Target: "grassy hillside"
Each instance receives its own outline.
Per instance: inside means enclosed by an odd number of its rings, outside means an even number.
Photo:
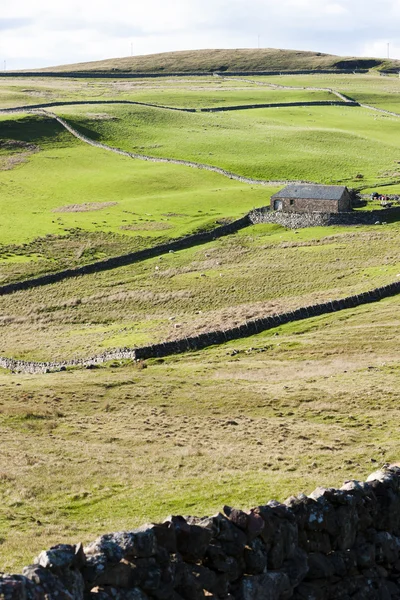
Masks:
[[[3,354],[29,360],[47,360],[91,356],[107,349],[145,345],[149,343],[189,336],[214,329],[224,329],[257,317],[364,291],[394,281],[400,272],[400,257],[398,253],[399,223],[393,223],[385,226],[344,228],[314,228],[298,232],[286,231],[281,227],[264,225],[250,227],[237,234],[199,247],[170,254],[130,266],[66,281],[46,287],[0,297],[0,306],[2,334],[1,349]]]
[[[259,49],[221,49],[178,51],[140,56],[109,59],[98,61],[50,67],[37,71],[118,71],[140,73],[171,73],[227,71],[266,71],[270,70],[285,71],[289,70],[346,69],[353,70],[359,68],[363,69],[378,68],[399,68],[400,61],[358,57],[341,57],[322,53],[281,49],[261,48]]]
[[[91,371],[76,371],[40,376],[14,376],[0,372],[0,431],[2,442],[0,465],[0,565],[5,572],[19,569],[42,549],[59,542],[89,541],[102,533],[129,528],[173,514],[213,514],[225,504],[246,508],[262,504],[273,497],[280,500],[300,491],[310,493],[317,485],[336,486],[349,479],[363,479],[380,464],[398,460],[400,407],[399,318],[397,298],[296,324],[207,351],[147,363],[147,367],[117,364]]]
[[[87,541],[106,531],[125,529],[171,514],[212,514],[224,504],[247,507],[323,485],[340,485],[344,479],[362,479],[379,464],[399,460],[399,298],[395,297],[381,302],[283,326],[259,335],[202,351],[143,363],[113,362],[93,370],[77,370],[34,376],[0,372],[0,571],[18,570],[42,549],[58,542]],[[91,355],[112,348],[180,337],[215,327],[222,328],[259,316],[371,289],[400,278],[399,221],[384,225],[312,228],[293,231],[272,225],[251,226],[234,235],[133,265],[0,297],[0,354],[37,360]],[[307,87],[334,88],[374,107],[399,109],[398,78],[370,74],[261,77],[256,83],[211,77],[152,80],[0,79],[0,107],[73,100],[99,101],[99,105],[61,106],[52,109],[90,138],[135,152],[199,161],[265,179],[298,178],[400,193],[399,118],[358,107],[338,106],[290,107],[219,113],[184,113],[156,108],[160,105],[203,107],[269,102],[331,99],[332,93]],[[35,114],[0,114],[0,281],[13,281],[145,247],[238,217],[254,207],[267,204],[276,187],[245,184],[204,170],[135,160],[81,143],[52,119]],[[150,101],[157,107],[104,104],[108,100]],[[299,86],[296,90],[270,88],[270,84]]]

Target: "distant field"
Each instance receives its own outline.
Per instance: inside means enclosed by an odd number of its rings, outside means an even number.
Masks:
[[[18,570],[39,551],[55,543],[85,541],[107,531],[128,528],[172,514],[211,514],[226,504],[247,507],[321,485],[339,485],[346,478],[363,478],[379,464],[399,460],[399,301],[397,297],[370,305],[280,327],[260,335],[203,351],[142,363],[115,362],[93,370],[74,370],[41,376],[15,375],[0,369],[0,571]],[[273,225],[251,226],[231,236],[133,265],[0,297],[0,356],[42,360],[91,355],[115,347],[140,345],[241,323],[251,318],[367,290],[400,279],[399,221],[383,225],[315,228],[292,231]],[[154,245],[199,230],[207,230],[267,203],[277,187],[245,184],[204,170],[135,160],[83,144],[52,119],[30,114],[0,115],[0,284]],[[58,107],[53,110],[91,139],[137,153],[178,158],[218,166],[246,176],[275,181],[297,179],[354,186],[365,191],[400,192],[399,119],[357,107],[296,107],[219,113],[183,113],[147,107],[102,104]],[[125,99],[194,107],[332,98],[328,92],[274,89],[249,82],[186,77],[157,80],[0,80],[0,107],[56,101]],[[262,83],[332,88],[368,104],[386,109],[398,106],[399,79],[368,75],[261,78]]]
[[[114,118],[98,120],[82,117],[82,107],[60,107],[55,111],[69,120],[90,138],[92,131],[98,140],[130,151],[158,156],[166,156],[217,165],[245,176],[269,180],[306,180],[320,183],[343,184],[354,186],[360,183],[356,175],[363,174],[363,185],[371,185],[388,180],[393,173],[397,173],[398,143],[400,132],[400,119],[353,107],[306,107],[274,108],[212,114],[191,114],[163,111],[145,107],[129,107],[111,106],[103,109]]]
[[[352,76],[340,75],[325,75],[321,74],[298,76],[266,77],[251,78],[263,82],[274,83],[279,85],[296,86],[329,87],[336,89],[349,96],[359,102],[400,113],[400,80],[398,76],[391,76],[383,77],[373,73],[368,74],[357,74]]]
[[[117,58],[93,62],[51,67],[38,71],[96,71],[105,72],[118,71],[140,73],[148,72],[161,73],[191,72],[238,71],[300,70],[347,68],[352,73],[354,69],[359,68],[395,69],[399,67],[400,61],[371,58],[349,57],[344,57],[315,52],[268,48],[246,49],[215,49],[184,51],[162,53],[140,56]]]
[[[12,79],[0,80],[0,108],[51,102],[74,100],[109,100],[113,99],[137,101],[181,107],[197,107],[221,105],[320,100],[335,100],[336,98],[330,93],[301,90],[282,90],[254,86],[252,83],[227,81],[208,77],[191,79],[164,79],[160,82],[151,80],[99,80],[91,81],[71,79],[63,80],[52,80],[51,85],[48,79]]]

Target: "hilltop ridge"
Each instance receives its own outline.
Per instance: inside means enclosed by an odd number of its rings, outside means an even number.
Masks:
[[[344,57],[316,52],[266,48],[258,49],[216,49],[177,51],[130,57],[114,58],[97,61],[63,65],[33,70],[37,72],[89,71],[96,72],[116,71],[138,73],[188,73],[194,71],[208,73],[215,71],[263,71],[270,70],[285,71],[294,70],[347,69],[351,71],[355,69],[369,69],[386,70],[395,72],[400,69],[400,60],[359,57]]]

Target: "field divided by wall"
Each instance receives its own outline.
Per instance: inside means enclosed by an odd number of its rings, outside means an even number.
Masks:
[[[311,491],[317,484],[336,485],[348,477],[364,478],[376,464],[398,461],[399,339],[398,297],[281,326],[270,331],[198,352],[135,362],[115,360],[98,368],[34,376],[0,371],[0,570],[17,570],[42,549],[56,542],[94,539],[99,532],[128,528],[172,514],[211,514],[224,503],[245,507],[273,497],[281,500],[294,490]],[[224,238],[98,274],[89,275],[0,298],[0,354],[32,361],[89,355],[125,345],[140,345],[204,333],[208,330],[234,326],[251,319],[366,291],[399,280],[398,222],[385,225],[309,228],[296,231],[270,224],[252,226]],[[141,162],[81,144],[53,120],[35,115],[1,116],[0,179],[1,189],[0,276],[5,283],[146,248],[200,230],[211,229],[268,203],[276,187],[248,185],[203,170]],[[398,193],[398,118],[355,107],[297,107],[203,114],[105,105],[53,108],[87,137],[130,151],[202,162],[263,179],[303,179]],[[200,80],[102,81],[1,80],[1,107],[69,99],[126,99],[202,107],[323,96],[309,91],[277,91],[243,82],[217,81],[211,77]],[[385,109],[397,106],[396,79],[368,75],[267,78],[281,84],[335,88],[353,98]],[[379,207],[369,202],[365,210]]]

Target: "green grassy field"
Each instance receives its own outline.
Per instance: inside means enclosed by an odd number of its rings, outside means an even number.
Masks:
[[[106,113],[116,118],[93,120],[79,117],[83,107],[57,108],[57,113],[69,120],[82,132],[104,142],[133,152],[191,160],[208,164],[214,164],[245,176],[271,180],[306,180],[321,183],[345,184],[351,186],[359,185],[358,174],[363,174],[363,183],[373,185],[380,180],[388,180],[397,172],[398,148],[398,139],[400,132],[400,119],[353,107],[325,107],[300,107],[259,109],[230,113],[204,114],[190,114],[162,111],[146,107],[106,107]]]
[[[76,264],[146,246],[214,225],[220,218],[241,216],[253,207],[265,205],[276,188],[262,188],[234,182],[215,174],[171,165],[155,165],[114,155],[82,144],[53,121],[42,117],[3,115],[0,121],[4,138],[37,145],[35,153],[25,148],[0,150],[0,161],[3,157],[0,235],[3,246],[0,272],[4,282],[14,275],[11,263],[18,262],[18,277],[45,270],[54,270],[70,263]],[[361,187],[365,189],[399,181],[397,143],[400,121],[392,117],[357,108],[333,107],[280,108],[212,114],[186,114],[145,107],[99,105],[63,107],[55,109],[78,129],[93,139],[134,152],[190,160],[222,167],[242,175],[265,179],[284,180],[299,179]],[[206,105],[210,95],[204,90],[203,99]],[[86,210],[78,212],[78,204],[86,204]],[[398,183],[388,189],[395,192],[400,189]],[[28,255],[30,260],[22,262],[21,255]]]
[[[264,225],[250,227],[235,235],[195,248],[178,252],[114,270],[69,280],[46,287],[0,297],[0,312],[2,316],[2,334],[0,354],[26,359],[45,360],[90,356],[115,347],[133,347],[236,325],[249,319],[309,304],[362,292],[391,282],[400,276],[400,257],[398,251],[399,224],[395,223],[386,226],[347,228],[315,228],[292,232],[276,226]]]
[[[379,464],[399,459],[399,301],[396,297],[374,304],[277,328],[258,336],[202,351],[143,363],[114,362],[100,368],[34,376],[0,372],[0,570],[17,570],[44,547],[63,541],[87,541],[106,531],[128,528],[169,515],[213,513],[226,504],[247,507],[323,485],[340,485],[344,479],[363,478]],[[91,355],[106,349],[174,338],[244,322],[248,319],[368,290],[400,278],[399,222],[385,225],[319,228],[291,231],[272,225],[251,226],[234,235],[137,264],[0,298],[0,355],[42,360]],[[253,207],[266,205],[277,187],[249,185],[202,170],[173,165],[142,162],[82,144],[52,119],[24,114],[0,115],[0,281],[13,281],[160,243],[243,215]],[[400,193],[399,119],[353,107],[260,109],[230,113],[181,113],[146,107],[101,105],[62,106],[53,110],[90,138],[134,152],[198,161],[267,180],[300,179]],[[325,92],[274,90],[250,83],[205,78],[125,81],[101,80],[0,80],[0,107],[49,101],[84,99],[125,99],[195,107],[327,97]],[[381,108],[397,105],[399,79],[369,75],[262,78],[262,82],[332,88]]]
[[[323,87],[335,89],[347,95],[356,101],[400,113],[400,80],[398,76],[391,76],[383,77],[375,73],[357,74],[352,76],[324,74],[318,74],[307,76],[300,76],[264,77],[250,78],[263,82],[274,83],[279,85],[313,87]]]

